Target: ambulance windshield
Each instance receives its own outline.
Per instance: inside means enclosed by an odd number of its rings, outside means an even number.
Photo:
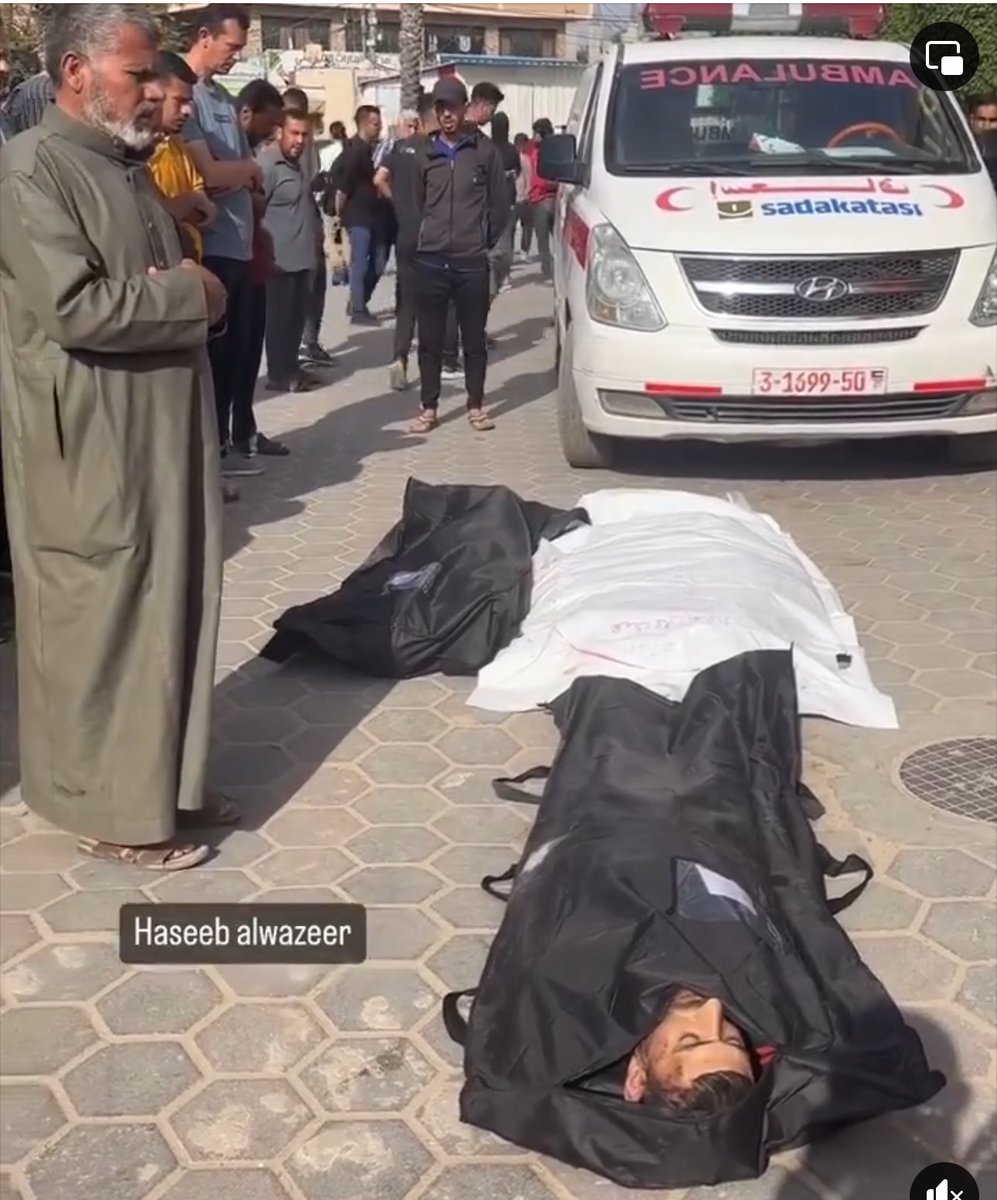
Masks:
[[[923,87],[905,63],[855,60],[696,60],[626,65],[618,76],[609,114],[606,157],[610,170],[618,174],[771,174],[793,172],[812,174],[869,173],[965,173],[979,170],[979,162],[946,97]]]

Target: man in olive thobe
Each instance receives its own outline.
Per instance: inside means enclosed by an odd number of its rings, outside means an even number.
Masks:
[[[209,853],[198,837],[177,838],[177,824],[229,823],[235,813],[203,793],[221,586],[220,485],[215,414],[203,386],[208,328],[225,310],[220,281],[183,256],[176,226],[158,201],[141,156],[151,143],[163,90],[154,75],[157,29],[139,5],[63,5],[51,22],[46,61],[57,95],[39,126],[7,142],[0,157],[0,402],[17,609],[22,796],[33,811],[79,836],[81,850],[108,860],[167,870],[195,865]]]

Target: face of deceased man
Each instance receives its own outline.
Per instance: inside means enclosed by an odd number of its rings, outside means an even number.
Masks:
[[[635,1051],[628,1064],[624,1093],[626,1100],[642,1102],[650,1089],[665,1094],[682,1092],[704,1076],[722,1072],[754,1079],[751,1059],[742,1034],[726,1015],[720,1000],[700,996],[682,989],[670,1004],[667,1014],[647,1039]]]
[[[71,51],[63,56],[61,90],[67,94],[81,119],[136,151],[147,149],[156,137],[165,90],[154,69],[158,47],[149,33],[136,25],[121,24],[107,42],[106,47],[88,57]]]

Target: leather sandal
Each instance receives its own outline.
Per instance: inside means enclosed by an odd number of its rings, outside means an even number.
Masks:
[[[76,845],[80,852],[98,860],[153,871],[171,872],[189,869],[203,863],[210,855],[210,846],[190,843],[185,844],[169,843],[137,847],[112,844],[89,838],[80,838]]]
[[[492,421],[484,410],[470,410],[468,413],[468,420],[471,426],[475,431],[480,432],[490,431],[496,428],[494,421]]]
[[[439,423],[439,419],[435,410],[423,409],[419,415],[409,428],[409,432],[420,434],[427,434],[436,429]]]

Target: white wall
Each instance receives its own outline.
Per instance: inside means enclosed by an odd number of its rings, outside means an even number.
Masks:
[[[533,122],[542,117],[548,117],[555,126],[565,124],[578,83],[585,66],[558,68],[501,66],[501,60],[497,60],[494,68],[481,66],[461,67],[460,75],[469,91],[478,82],[491,81],[503,91],[505,98],[502,108],[509,117],[512,136],[520,132],[531,133]],[[361,86],[362,102],[376,104],[381,108],[386,123],[395,121],[399,110],[399,86],[397,81],[372,81]],[[432,78],[424,78],[424,87],[431,88],[436,73]]]

